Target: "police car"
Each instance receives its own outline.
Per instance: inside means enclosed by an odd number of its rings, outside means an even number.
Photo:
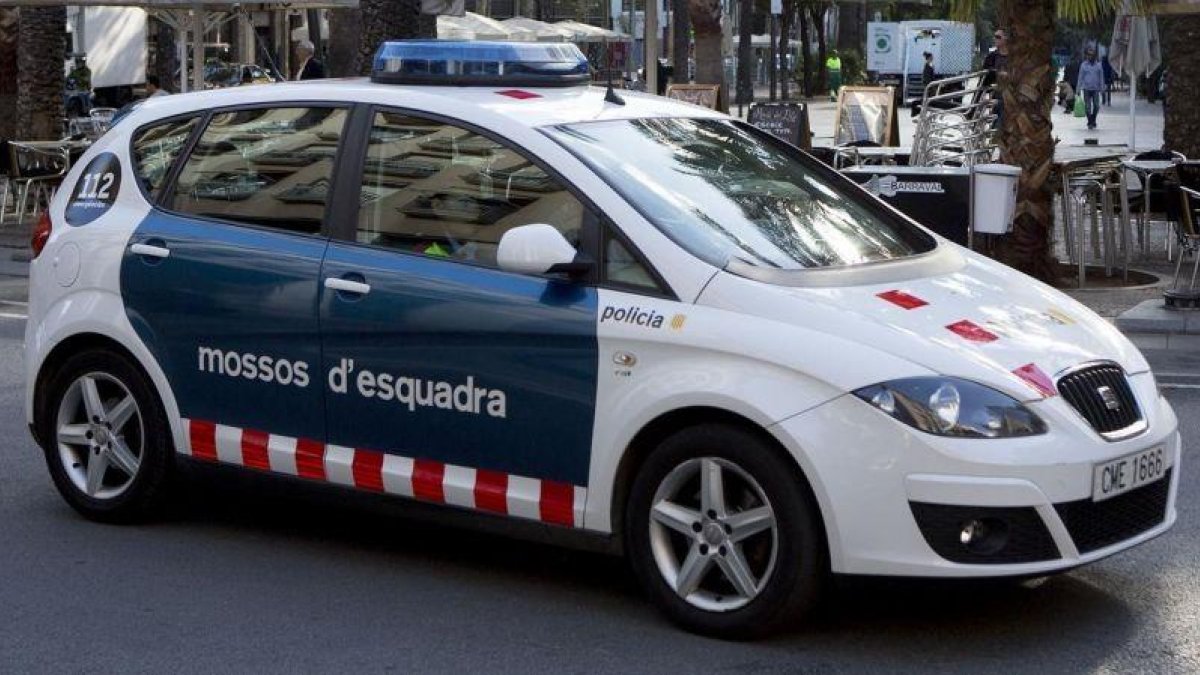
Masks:
[[[933,235],[793,147],[725,115],[666,99],[587,86],[587,63],[573,46],[537,44],[394,42],[381,47],[371,79],[286,84],[155,98],[125,115],[74,168],[35,233],[27,337],[27,416],[58,490],[73,508],[98,521],[129,521],[154,510],[181,456],[530,522],[538,530],[581,531],[624,552],[647,592],[669,617],[690,630],[743,637],[797,621],[815,604],[830,573],[940,577],[1031,577],[1067,570],[1145,542],[1173,525],[1180,445],[1176,418],[1139,351],[1106,322],[1058,291]]]

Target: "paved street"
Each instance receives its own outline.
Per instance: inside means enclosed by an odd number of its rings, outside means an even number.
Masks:
[[[1134,551],[1030,588],[967,583],[843,580],[815,625],[757,644],[725,643],[687,635],[666,624],[638,593],[621,560],[460,530],[446,530],[406,518],[407,508],[259,477],[237,478],[223,470],[189,471],[175,513],[155,524],[133,527],[102,526],[81,520],[59,499],[23,423],[20,320],[0,318],[0,430],[9,441],[0,460],[0,672],[44,672],[651,672],[1122,672],[1195,673],[1200,669],[1200,392],[1174,388],[1167,392],[1184,421],[1185,454],[1178,525],[1170,534]],[[1198,363],[1176,355],[1168,365],[1186,387]]]

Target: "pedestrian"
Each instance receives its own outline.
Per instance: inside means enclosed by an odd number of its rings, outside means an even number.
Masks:
[[[1116,73],[1106,53],[1101,58],[1101,64],[1103,69],[1104,79],[1104,88],[1102,92],[1102,104],[1111,106],[1111,95],[1116,78]]]
[[[1096,119],[1100,102],[1100,94],[1104,87],[1104,77],[1103,68],[1097,59],[1095,50],[1089,46],[1086,53],[1086,59],[1080,66],[1076,88],[1077,95],[1083,95],[1088,129],[1097,129]]]
[[[983,67],[987,74],[984,81],[984,85],[998,84],[1000,77],[1006,73],[1007,67],[1008,46],[1007,33],[1005,29],[999,28],[994,31],[994,48],[984,57]]]
[[[927,89],[930,84],[935,80],[935,72],[933,64],[933,54],[930,52],[923,52],[924,64],[922,76],[922,85],[923,91]]]
[[[155,75],[146,75],[145,89],[147,94],[147,98],[150,98],[167,95],[169,93],[161,88],[159,78]]]
[[[297,44],[296,49],[297,57],[300,63],[296,70],[296,75],[294,79],[298,80],[321,79],[326,77],[324,65],[320,61],[315,58],[315,48],[312,42],[308,40],[302,40]]]
[[[830,91],[830,101],[836,101],[841,88],[842,82],[841,71],[842,65],[837,50],[832,50],[825,63]]]

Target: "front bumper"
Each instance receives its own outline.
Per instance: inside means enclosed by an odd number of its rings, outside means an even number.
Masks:
[[[951,439],[920,433],[888,417],[849,394],[775,426],[771,429],[792,449],[811,483],[824,516],[833,571],[852,574],[953,577],[985,577],[1050,573],[1092,562],[1160,535],[1173,525],[1181,451],[1176,416],[1157,391],[1152,376],[1145,374],[1129,378],[1148,424],[1145,433],[1117,442],[1104,441],[1067,403],[1056,397],[1030,405],[1051,428],[1046,435],[1021,439]],[[1100,463],[1161,444],[1172,470],[1161,480],[1103,502],[1091,502],[1093,468]],[[1002,550],[968,551],[958,538],[963,523],[974,520],[1003,525],[1011,536]]]

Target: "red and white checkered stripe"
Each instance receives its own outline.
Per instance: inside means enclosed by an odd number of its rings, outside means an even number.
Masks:
[[[197,459],[230,464],[328,482],[349,487],[502,514],[570,527],[582,527],[586,489],[580,486],[402,456],[371,450],[346,447],[217,424],[209,421],[182,419],[188,440],[179,451]]]

